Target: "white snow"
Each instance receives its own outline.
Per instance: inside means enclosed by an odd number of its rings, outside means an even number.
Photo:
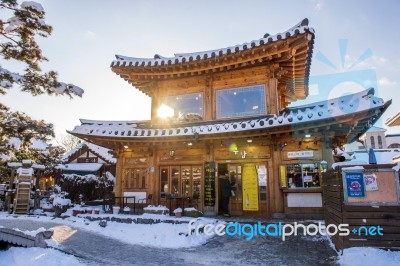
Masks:
[[[380,98],[374,96],[374,89],[369,89],[358,93],[307,105],[299,106],[282,110],[278,116],[267,116],[256,119],[245,119],[239,122],[222,122],[209,124],[205,122],[200,125],[178,125],[168,128],[152,128],[147,121],[136,122],[128,121],[97,121],[81,119],[81,125],[74,128],[71,132],[77,134],[95,136],[111,136],[117,138],[154,138],[172,136],[193,136],[193,134],[205,135],[214,134],[222,134],[231,132],[235,132],[273,128],[279,126],[292,125],[333,118],[360,112],[377,108],[384,106],[385,102]]]
[[[44,10],[41,4],[38,3],[33,1],[25,1],[21,3],[21,8],[27,9],[28,8],[34,9],[40,12],[44,12]]]
[[[334,169],[338,166],[355,165],[364,165],[368,164],[368,162],[363,160],[354,160],[350,161],[340,162],[334,163],[332,164],[332,168]]]
[[[343,170],[362,170],[366,169],[362,166],[353,166],[351,167],[345,167],[341,169]]]
[[[18,219],[29,221],[48,222],[58,223],[62,225],[73,227],[116,239],[129,244],[135,244],[163,248],[185,248],[198,246],[206,243],[212,236],[208,236],[204,234],[185,236],[188,232],[188,223],[176,224],[167,223],[149,224],[128,224],[108,221],[106,227],[99,226],[99,221],[90,221],[83,218],[88,214],[77,215],[78,217],[72,216],[72,209],[68,209],[67,213],[70,217],[63,219],[54,219],[50,216],[18,216]],[[145,214],[141,215],[107,214],[91,214],[92,216],[103,217],[134,218],[147,218],[163,220],[189,221],[195,219],[199,223],[208,224],[224,223],[215,219],[202,217],[198,218],[185,217],[177,218],[167,215]],[[16,220],[14,216],[4,212],[0,212],[0,219]]]
[[[375,248],[369,247],[355,247],[349,248],[344,250],[341,256],[339,261],[341,265],[346,266],[374,266],[379,265],[392,266],[396,266],[400,265],[400,252],[392,251],[387,251]]]
[[[62,170],[77,171],[88,171],[92,172],[97,171],[101,168],[103,164],[99,163],[72,163],[70,164],[58,165],[57,168]]]
[[[86,214],[81,217],[71,217],[63,219],[55,219],[45,216],[20,216],[16,217],[4,212],[0,212],[0,219],[7,219],[12,220],[19,219],[28,221],[51,222],[60,224],[64,231],[68,227],[72,230],[76,229],[85,230],[119,240],[132,245],[136,244],[161,248],[185,248],[198,246],[204,244],[211,238],[202,234],[198,236],[194,234],[187,236],[188,228],[188,224],[173,224],[167,223],[151,224],[129,224],[113,222],[108,222],[105,228],[99,226],[99,221],[95,221],[91,222],[85,219]],[[85,265],[76,258],[72,256],[59,252],[54,249],[30,248],[17,248],[13,247],[6,251],[0,251],[0,261],[7,261],[7,265],[80,265]],[[342,255],[338,254],[339,264],[345,266],[373,266],[377,265],[394,266],[400,265],[400,252],[382,250],[377,248],[363,247],[348,248],[344,250]],[[125,218],[151,218],[163,220],[164,219],[177,219],[166,215],[152,215],[146,214],[141,216],[125,215],[113,215],[114,217]],[[193,225],[209,223],[216,224],[225,222],[210,218],[197,218]],[[46,229],[40,228],[34,231],[22,231],[25,233],[32,236]],[[53,239],[46,242],[52,247],[58,248],[59,244]],[[320,241],[322,236],[318,236],[312,237],[306,237],[311,241]],[[190,220],[194,218],[183,217],[178,220]],[[100,214],[100,218],[110,216],[107,214]],[[57,231],[59,226],[55,226],[52,230]],[[70,216],[71,212],[71,209],[67,211]]]
[[[69,157],[75,153],[84,146],[87,146],[88,149],[94,153],[97,154],[103,158],[111,163],[116,163],[116,158],[114,158],[112,154],[109,153],[113,150],[111,150],[94,144],[87,142],[85,142],[80,144],[73,149],[69,151],[63,155],[63,160],[68,160]]]
[[[69,266],[73,265],[76,266],[83,265],[87,265],[82,263],[75,257],[53,249],[37,248],[38,247],[28,248],[16,247],[12,247],[5,251],[0,251],[0,257],[1,261],[6,262],[10,266],[21,266],[25,265],[34,266],[52,265],[65,266]]]
[[[398,156],[400,155],[400,150],[398,149],[374,149],[374,153],[378,164],[389,164],[393,163],[393,157]],[[355,151],[353,155],[351,156],[352,160],[360,160],[368,162],[369,160],[369,155],[367,151]]]

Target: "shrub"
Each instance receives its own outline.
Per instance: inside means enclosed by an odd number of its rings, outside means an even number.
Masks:
[[[98,199],[102,199],[111,194],[112,190],[113,190],[114,180],[107,175],[106,176],[98,177],[92,174],[82,176],[74,174],[64,174],[64,179],[62,183],[62,189],[68,193],[71,199],[74,203],[80,203],[81,200],[89,201]]]

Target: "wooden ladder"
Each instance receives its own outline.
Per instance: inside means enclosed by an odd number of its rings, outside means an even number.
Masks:
[[[16,196],[14,200],[14,211],[13,209],[14,214],[28,214],[29,212],[30,195],[32,182],[31,179],[31,175],[24,175],[24,173],[22,173],[18,178],[18,182],[16,186]]]

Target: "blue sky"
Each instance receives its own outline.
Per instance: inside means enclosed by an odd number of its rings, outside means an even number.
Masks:
[[[6,96],[2,96],[2,102],[14,109],[23,111],[37,119],[43,119],[56,125],[56,133],[59,138],[80,123],[78,118],[105,120],[138,120],[150,118],[150,99],[113,73],[110,69],[110,63],[115,59],[114,55],[119,54],[134,57],[153,57],[155,53],[170,57],[175,53],[194,52],[220,48],[238,44],[261,38],[265,33],[274,34],[285,31],[305,18],[309,18],[310,26],[314,28],[316,36],[311,71],[311,76],[370,70],[375,73],[378,96],[387,100],[392,99],[393,103],[383,117],[383,121],[400,110],[400,97],[398,97],[400,82],[400,56],[398,48],[400,41],[400,32],[397,28],[400,23],[400,1],[325,1],[321,0],[287,1],[210,1],[206,0],[200,1],[160,1],[149,0],[137,1],[62,0],[56,1],[40,1],[47,13],[46,22],[54,27],[53,35],[48,38],[38,40],[44,53],[51,60],[42,67],[46,70],[54,69],[60,74],[60,80],[78,85],[85,90],[83,98],[52,97],[46,96],[33,97],[16,89],[11,90]],[[344,67],[341,66],[341,56],[338,43],[341,38],[347,40],[347,50]],[[351,69],[347,67],[369,49],[373,55]],[[336,88],[341,93],[358,92],[362,87],[352,84]],[[333,69],[315,58],[318,52],[324,54],[338,69]],[[387,133],[400,132],[400,128],[390,128]],[[312,93],[323,93],[313,89]],[[377,126],[385,127],[381,121]],[[7,68],[7,63],[1,63]]]

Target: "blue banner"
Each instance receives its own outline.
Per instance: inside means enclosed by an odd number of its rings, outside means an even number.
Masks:
[[[347,193],[348,197],[365,197],[365,186],[364,182],[363,173],[345,173],[347,188]]]

